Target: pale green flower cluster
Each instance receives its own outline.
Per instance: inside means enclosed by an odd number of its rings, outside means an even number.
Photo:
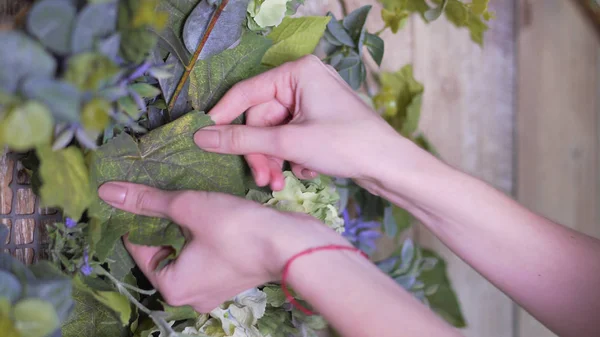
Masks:
[[[259,27],[264,28],[278,26],[286,15],[288,10],[287,5],[292,0],[250,0],[247,11],[250,16]]]
[[[266,204],[282,211],[300,212],[309,214],[319,219],[338,233],[344,232],[344,221],[339,215],[335,205],[339,199],[339,197],[330,179],[321,176],[313,180],[301,181],[294,176],[292,172],[284,171],[285,179],[285,186],[283,190],[272,192],[273,198],[267,201]]]

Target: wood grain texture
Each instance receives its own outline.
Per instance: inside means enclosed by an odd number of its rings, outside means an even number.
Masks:
[[[12,201],[13,193],[9,185],[12,181],[13,175],[14,164],[12,159],[6,156],[6,150],[2,150],[0,154],[0,214],[9,214],[12,209]]]
[[[553,0],[536,1],[530,0],[519,0],[519,30],[518,34],[519,92],[517,120],[518,168],[517,196],[519,201],[531,209],[551,219],[590,235],[600,237],[599,214],[598,120],[599,98],[598,92],[599,46],[593,27],[586,21],[571,1]],[[519,324],[518,337],[543,337],[555,336],[524,311],[520,311],[518,318]]]
[[[486,35],[483,50],[471,41],[467,30],[456,28],[443,19],[427,25],[420,20],[414,21],[414,62],[416,79],[423,82],[425,88],[421,127],[446,162],[484,180],[508,194],[513,190],[514,145],[513,140],[516,69],[514,31],[514,1],[491,1],[491,6],[497,15]],[[449,266],[450,278],[458,294],[468,326],[463,332],[465,336],[513,337],[513,305],[511,300],[450,251],[423,226],[419,233],[419,241],[425,246],[433,248],[446,258]]]

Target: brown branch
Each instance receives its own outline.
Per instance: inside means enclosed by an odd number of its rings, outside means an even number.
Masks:
[[[212,31],[217,21],[227,4],[228,4],[229,0],[222,0],[220,4],[217,8],[211,19],[207,28],[200,42],[191,59],[189,64],[185,67],[185,71],[180,79],[174,92],[168,105],[168,111],[170,112],[173,108],[177,100],[179,95],[188,79],[196,63],[198,58]]]

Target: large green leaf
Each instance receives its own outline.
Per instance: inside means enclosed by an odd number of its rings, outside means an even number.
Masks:
[[[430,295],[426,296],[430,307],[453,326],[461,328],[466,326],[466,322],[463,316],[461,308],[456,295],[448,278],[446,263],[438,254],[431,250],[423,248],[422,251],[423,258],[435,258],[438,260],[432,270],[422,272],[418,279],[426,285],[438,285],[437,291]]]
[[[229,0],[225,9],[220,15],[214,26],[199,55],[199,60],[204,60],[223,51],[231,46],[239,39],[242,34],[249,0]],[[183,39],[186,47],[190,53],[194,53],[208,28],[209,24],[217,8],[209,1],[201,1],[188,17],[183,30]]]
[[[109,262],[110,273],[116,278],[121,281],[124,281],[126,276],[130,273],[132,268],[135,267],[135,263],[125,247],[122,240],[117,240],[115,247],[112,253],[108,258]]]
[[[51,112],[43,105],[33,101],[29,101],[22,105],[18,106],[11,110],[6,118],[0,122],[0,144],[4,143],[8,145],[11,149],[19,151],[25,151],[39,145],[44,145],[49,143],[53,134],[54,127]]]
[[[20,301],[15,304],[13,308],[13,314],[15,321],[15,326],[22,336],[33,337],[45,337],[57,329],[60,323],[57,315],[52,305],[49,303],[39,299],[29,298]]]
[[[96,187],[108,181],[130,181],[169,190],[180,190],[185,189],[215,191],[243,195],[245,191],[244,182],[244,163],[241,157],[204,152],[193,143],[193,135],[199,128],[214,124],[209,116],[199,112],[191,112],[171,123],[152,131],[138,141],[126,134],[122,134],[100,147],[95,153],[91,169],[94,183]],[[172,246],[177,249],[181,248],[184,242],[184,238],[178,226],[165,219],[144,217],[117,210],[104,203],[100,199],[96,199],[91,208],[91,215],[99,219],[95,225],[100,227],[100,233],[96,248],[96,255],[102,261],[111,253],[117,240],[123,235],[129,232],[129,240],[134,243],[158,246]]]
[[[100,38],[106,37],[116,30],[117,16],[117,6],[116,2],[111,2],[107,3],[100,3],[96,4],[92,3],[84,7],[78,15],[75,24],[71,41],[72,53],[80,53],[86,51],[91,51],[94,45],[94,42]]]
[[[40,173],[42,184],[40,191],[42,204],[48,207],[59,207],[63,209],[66,216],[78,220],[91,203],[93,197],[88,174],[88,169],[85,164],[83,156],[80,149],[74,146],[58,151],[54,151],[48,146],[38,147],[37,154],[40,160]]]
[[[75,19],[76,13],[76,8],[70,1],[58,0],[44,0],[36,2],[28,15],[27,24],[27,28],[30,33],[39,39],[40,42],[52,51],[62,54],[68,54],[71,50],[71,34]]]
[[[189,95],[192,101],[192,105],[196,110],[207,111],[211,109],[216,103],[234,84],[262,72],[262,68],[259,66],[264,54],[271,45],[271,41],[268,39],[250,32],[246,32],[242,37],[240,44],[235,48],[225,51],[206,60],[198,61],[190,77],[190,82]]]
[[[38,78],[47,78],[54,75],[56,68],[56,61],[41,45],[23,33],[18,31],[0,31],[0,62],[0,90],[9,93],[14,93],[21,81],[31,76]]]
[[[75,282],[75,287],[73,293],[73,298],[75,302],[75,308],[73,313],[69,318],[62,326],[62,333],[64,337],[78,337],[83,336],[106,337],[121,337],[126,330],[123,327],[118,315],[112,310],[101,303],[94,297],[92,292],[84,285],[80,282]]]
[[[279,26],[275,27],[267,37],[273,41],[273,46],[268,49],[262,60],[262,63],[269,66],[278,66],[286,62],[295,60],[303,56],[313,52],[320,40],[331,17],[313,16],[315,17],[308,17],[292,18],[286,17]]]

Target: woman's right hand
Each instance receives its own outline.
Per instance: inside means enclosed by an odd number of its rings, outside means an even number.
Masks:
[[[244,155],[252,170],[256,183],[260,186],[270,185],[273,190],[280,190],[283,186],[282,164],[284,160],[289,161],[296,176],[305,179],[315,178],[317,172],[338,177],[352,178],[361,183],[369,180],[378,175],[371,172],[381,166],[390,152],[410,157],[426,154],[412,143],[399,135],[350,88],[331,66],[324,65],[316,56],[309,55],[297,61],[291,62],[234,85],[209,113],[218,126],[204,128],[195,134],[196,144],[204,150],[213,152]],[[246,111],[246,125],[228,125],[235,119]]]

